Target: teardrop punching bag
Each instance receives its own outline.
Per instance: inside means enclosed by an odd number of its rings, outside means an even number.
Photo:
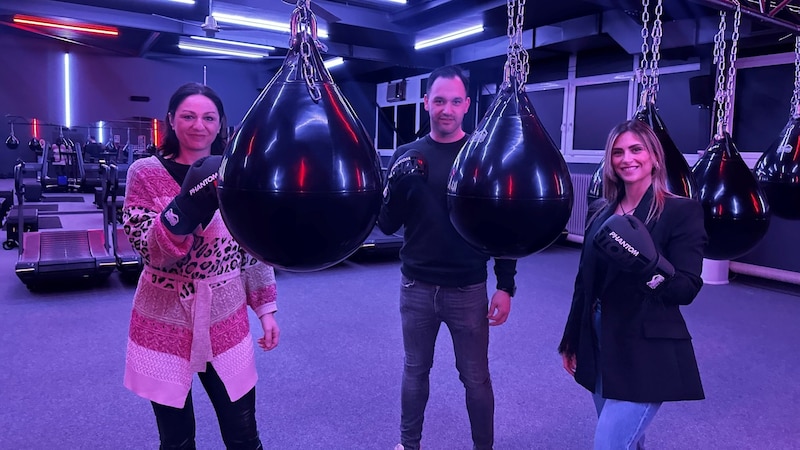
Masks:
[[[755,165],[754,172],[757,180],[767,196],[771,212],[777,216],[788,219],[800,219],[800,116],[791,117],[781,132],[778,139],[764,152]]]
[[[647,102],[643,110],[636,114],[637,119],[649,125],[653,130],[662,146],[667,177],[667,189],[674,194],[686,197],[695,198],[697,194],[697,186],[688,163],[670,136],[662,119],[659,115],[653,102]],[[595,171],[591,179],[586,199],[589,204],[602,197],[602,176],[604,159]]]
[[[13,150],[18,148],[19,146],[19,140],[12,134],[6,139],[5,143],[8,148]]]
[[[717,260],[726,260],[738,258],[753,249],[766,233],[769,223],[769,208],[766,196],[739,153],[728,133],[724,132],[721,138],[715,137],[701,158],[697,161],[692,169],[698,188],[698,197],[703,207],[705,215],[705,226],[709,241],[705,250],[705,258]]]
[[[218,192],[222,217],[234,238],[249,252],[262,261],[284,270],[302,272],[323,269],[344,260],[358,249],[376,222],[381,199],[381,174],[378,156],[364,127],[323,64],[315,36],[311,39],[306,32],[295,32],[293,15],[293,42],[283,64],[249,110],[225,151],[219,175]]]
[[[556,240],[565,228],[572,210],[573,190],[567,166],[561,154],[540,122],[527,95],[519,90],[517,80],[513,77],[511,82],[503,84],[499,93],[489,107],[486,114],[457,157],[448,184],[448,204],[451,221],[455,228],[468,243],[479,251],[491,257],[520,258],[544,249]]]
[[[697,195],[697,186],[690,168],[685,158],[676,145],[670,136],[664,122],[658,113],[654,103],[648,102],[643,110],[637,114],[637,119],[649,125],[653,130],[662,146],[664,153],[664,160],[667,178],[667,189],[672,193],[684,197],[695,198]]]

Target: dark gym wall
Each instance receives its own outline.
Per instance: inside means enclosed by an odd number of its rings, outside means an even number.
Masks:
[[[87,126],[100,120],[106,121],[123,120],[135,116],[164,119],[169,97],[179,85],[190,81],[203,82],[203,65],[206,69],[207,83],[222,97],[231,126],[238,123],[257,97],[268,69],[261,64],[209,59],[147,59],[101,52],[48,39],[11,37],[0,34],[0,44],[10,64],[0,74],[0,113],[36,118],[45,123],[61,124],[65,123],[63,80],[63,53],[69,50],[72,70],[72,126]],[[20,139],[28,142],[30,130],[25,127],[19,127]],[[132,102],[130,96],[143,96],[151,98],[149,102]]]

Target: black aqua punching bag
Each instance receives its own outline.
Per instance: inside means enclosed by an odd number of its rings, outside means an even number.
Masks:
[[[800,117],[792,117],[781,132],[777,140],[764,152],[755,165],[754,172],[757,180],[767,196],[771,212],[777,216],[788,219],[800,219]]]
[[[18,148],[20,143],[14,133],[14,130],[13,121],[10,125],[10,134],[6,140],[5,143],[8,148],[12,150],[16,149]]]
[[[769,223],[769,209],[766,196],[736,148],[727,131],[721,138],[715,137],[701,158],[697,161],[692,169],[698,189],[698,198],[703,206],[705,217],[705,226],[709,240],[705,252],[705,258],[720,260],[734,259],[742,256],[754,248],[766,233]]]
[[[664,161],[667,178],[667,189],[672,193],[684,197],[695,198],[697,194],[697,187],[690,167],[685,158],[672,139],[669,134],[663,120],[658,113],[654,103],[649,102],[641,112],[637,113],[637,119],[649,125],[654,132],[662,146],[664,154]]]
[[[448,184],[448,204],[451,222],[462,237],[477,250],[491,257],[520,258],[544,249],[556,240],[564,230],[572,210],[573,190],[567,166],[561,154],[540,122],[527,95],[519,90],[516,78],[505,84],[487,110],[486,114],[457,157]]]
[[[668,132],[663,120],[658,113],[654,103],[649,101],[644,109],[636,114],[637,119],[649,125],[653,130],[662,146],[667,177],[667,189],[674,194],[686,197],[695,198],[697,194],[697,187],[691,170],[685,158],[673,141]],[[603,167],[606,161],[602,160],[593,174],[587,193],[587,203],[589,204],[602,197]]]
[[[251,107],[226,149],[220,171],[219,188],[220,211],[232,235],[243,247],[260,260],[281,269],[301,272],[323,269],[344,260],[359,248],[375,224],[380,206],[382,181],[379,160],[371,139],[324,65],[317,46],[315,20],[312,27],[314,36],[295,29],[295,22],[312,20],[307,17],[293,17],[293,42],[284,63]]]

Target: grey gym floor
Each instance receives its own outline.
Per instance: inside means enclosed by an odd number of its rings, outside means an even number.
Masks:
[[[398,442],[399,388],[403,357],[398,308],[399,261],[391,255],[382,257],[356,257],[327,270],[310,273],[277,272],[281,345],[271,353],[258,352],[257,419],[266,449],[391,449]],[[121,385],[128,320],[134,287],[122,283],[116,273],[101,287],[75,290],[66,285],[63,292],[30,293],[14,274],[17,251],[0,251],[0,362],[0,449],[154,449],[158,446],[156,427],[149,403],[124,389]],[[800,337],[800,288],[741,276],[722,286],[705,286],[692,306],[683,309],[692,334],[708,399],[703,401],[665,404],[647,434],[648,449],[800,449],[800,359],[797,348]],[[496,449],[590,449],[595,419],[591,396],[564,372],[556,348],[568,310],[580,250],[574,245],[557,245],[518,261],[518,291],[508,323],[491,330],[490,362],[496,397]],[[471,449],[462,389],[455,368],[448,333],[443,327],[438,343],[423,441],[424,450]],[[211,404],[196,380],[194,392],[198,449],[223,449]],[[90,214],[61,214],[63,229],[101,227],[101,215]],[[63,210],[92,210],[92,198],[86,193],[84,202],[59,203]],[[0,180],[0,189],[7,188],[8,180]],[[252,316],[253,331],[260,329]]]

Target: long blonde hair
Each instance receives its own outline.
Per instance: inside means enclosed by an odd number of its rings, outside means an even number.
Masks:
[[[625,187],[613,169],[611,162],[611,154],[613,146],[618,137],[626,132],[630,132],[641,142],[653,159],[653,169],[651,181],[651,186],[653,190],[653,196],[645,222],[648,223],[658,218],[663,211],[666,197],[674,197],[675,195],[668,191],[666,170],[664,160],[664,150],[659,140],[650,126],[638,119],[632,119],[616,125],[610,132],[605,146],[603,174],[603,196],[609,205],[616,207],[625,195]]]

